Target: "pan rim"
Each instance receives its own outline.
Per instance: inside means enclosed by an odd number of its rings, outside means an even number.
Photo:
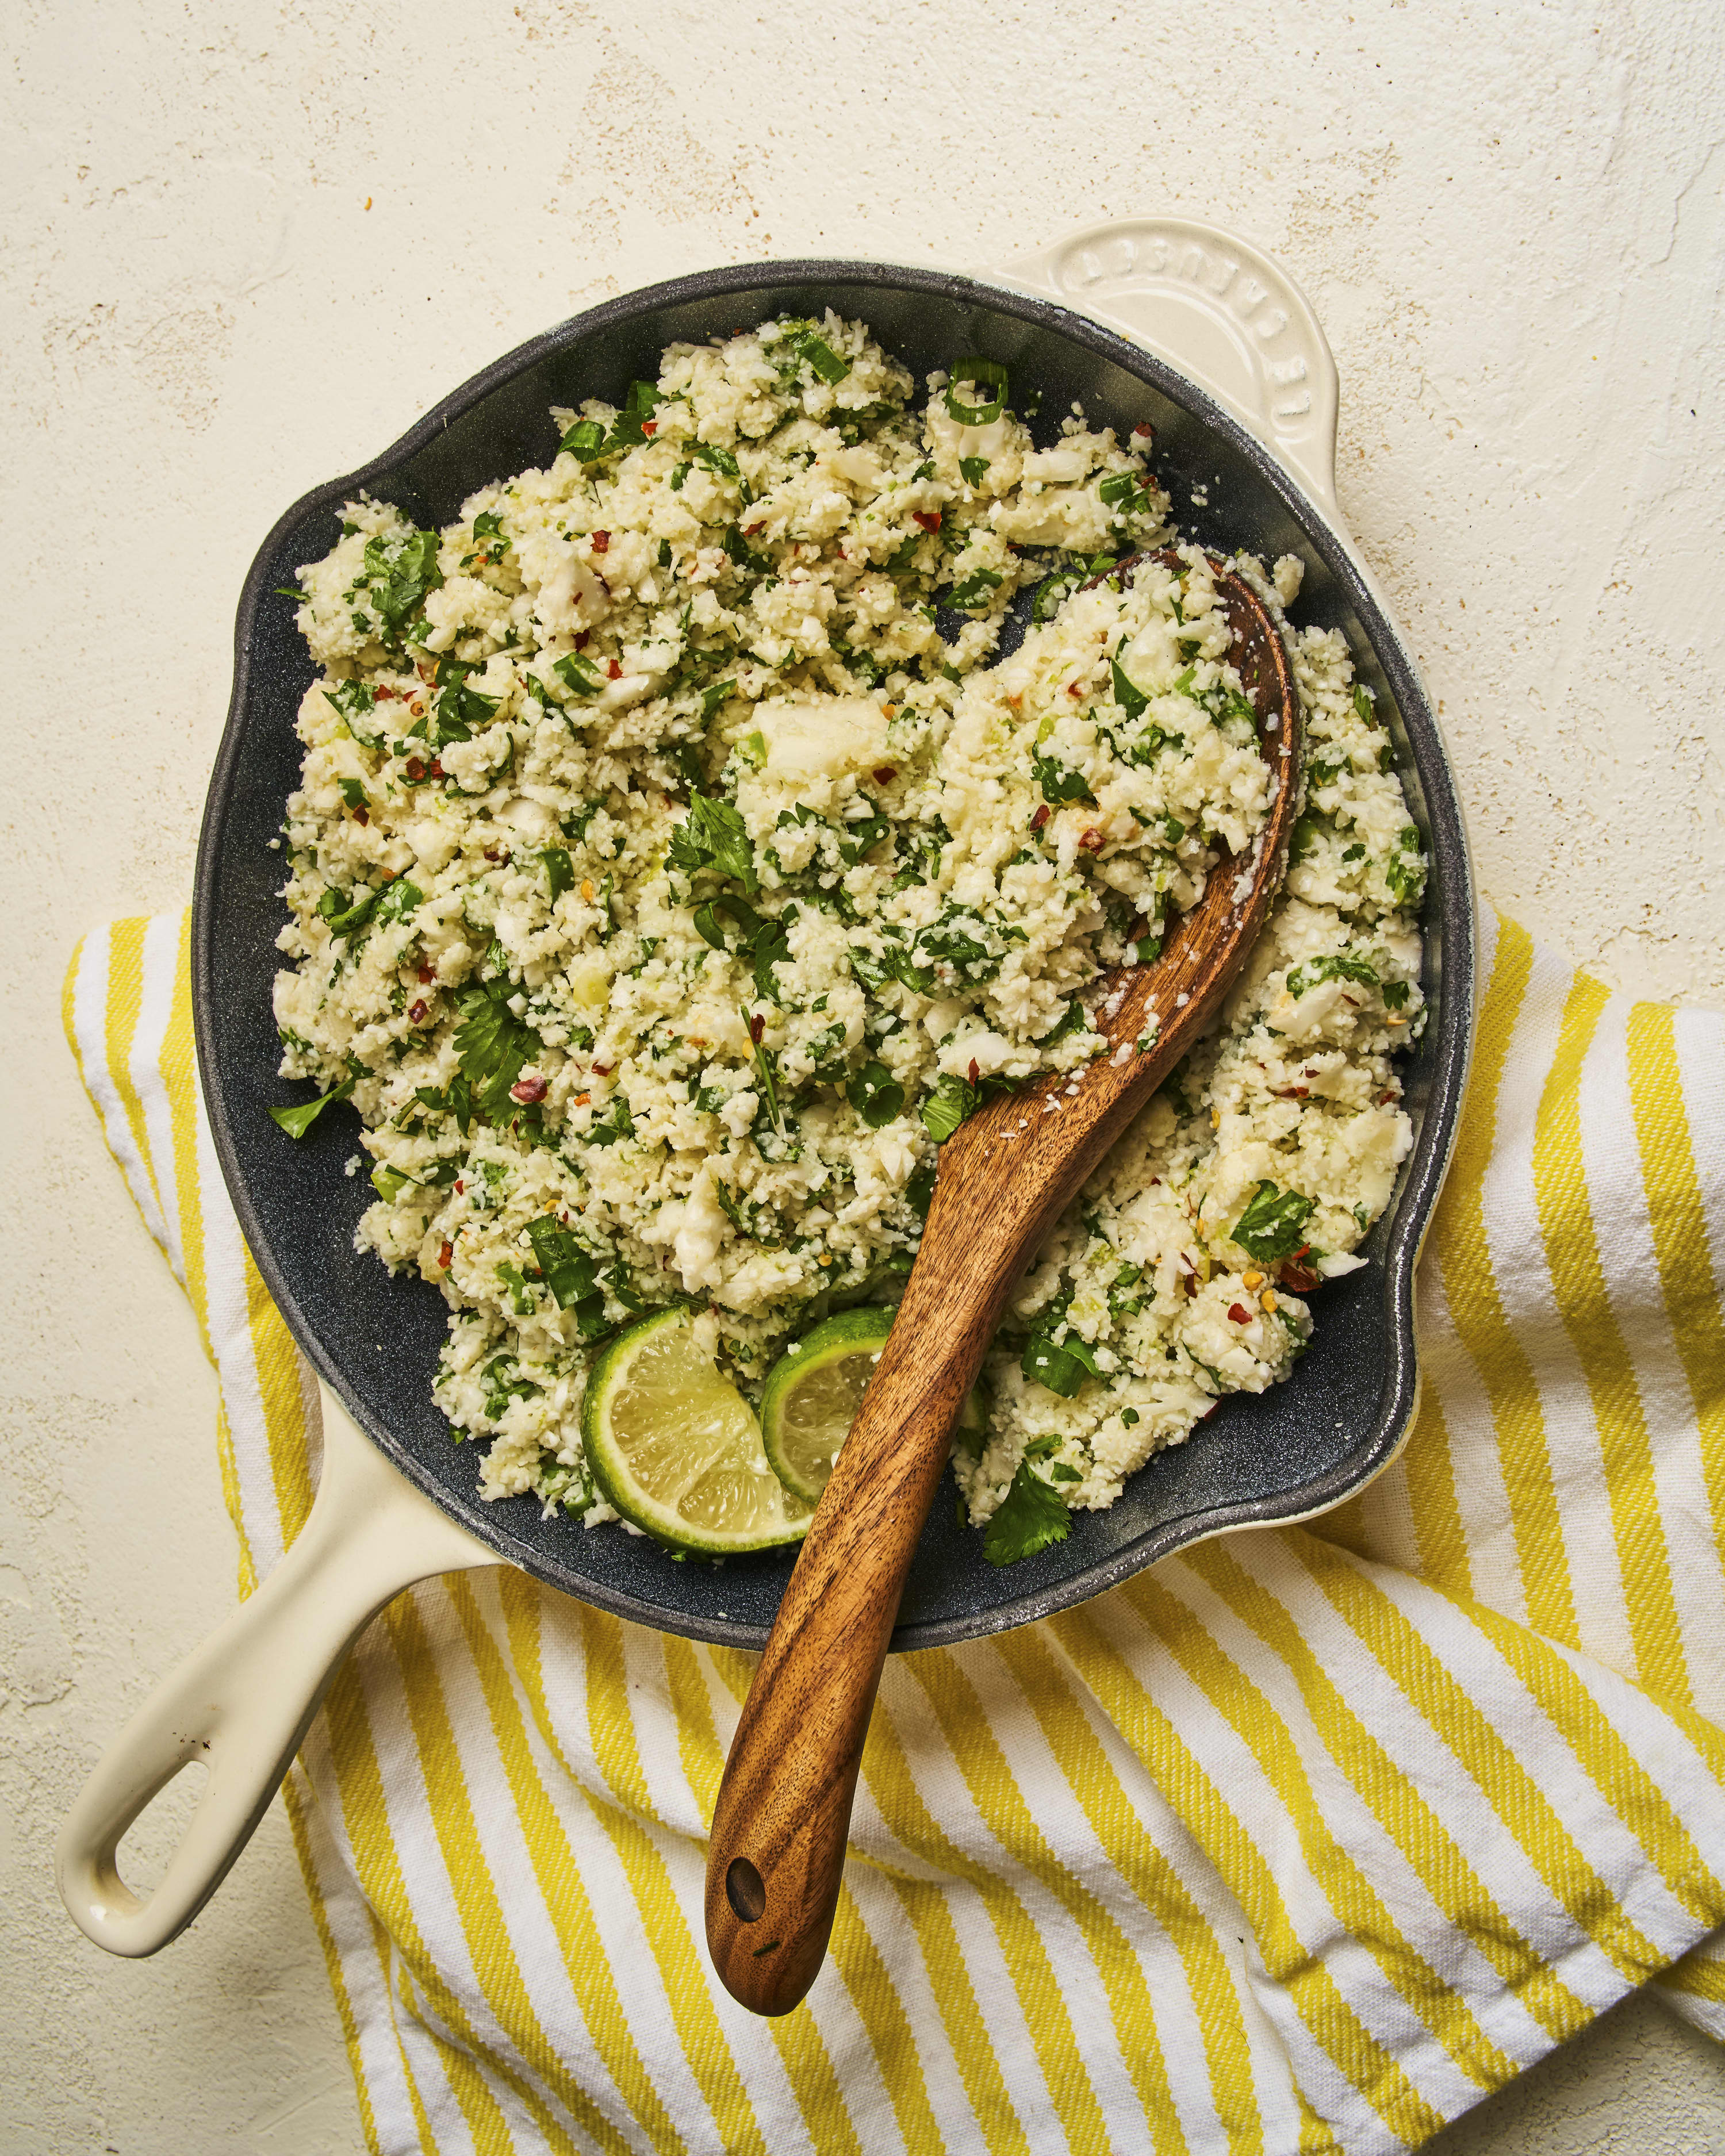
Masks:
[[[891,1650],[916,1650],[993,1635],[1086,1601],[1178,1549],[1214,1535],[1310,1518],[1353,1496],[1389,1465],[1411,1430],[1420,1388],[1414,1313],[1415,1268],[1455,1142],[1471,1056],[1476,963],[1472,874],[1458,789],[1434,709],[1409,653],[1348,543],[1303,487],[1250,429],[1173,365],[1090,317],[990,279],[879,261],[816,258],[751,262],[686,274],[610,298],[526,341],[461,383],[376,457],[302,495],[270,528],[243,583],[236,618],[234,685],[206,798],[194,881],[191,947],[193,1015],[199,1075],[217,1157],[244,1238],[295,1342],[369,1438],[418,1488],[508,1563],[583,1600],[655,1630],[756,1651],[765,1643],[766,1626],[676,1613],[585,1578],[577,1586],[528,1547],[506,1548],[498,1510],[440,1481],[369,1409],[303,1311],[254,1208],[213,1043],[217,883],[223,837],[245,732],[255,619],[278,542],[295,526],[394,470],[440,432],[542,358],[643,314],[766,285],[883,286],[968,302],[1025,321],[1107,360],[1154,388],[1242,456],[1281,502],[1351,608],[1400,711],[1425,798],[1431,850],[1441,862],[1435,920],[1442,971],[1431,1086],[1383,1252],[1388,1362],[1368,1439],[1337,1468],[1260,1498],[1204,1506],[1161,1522],[1081,1572],[982,1611],[900,1625]]]

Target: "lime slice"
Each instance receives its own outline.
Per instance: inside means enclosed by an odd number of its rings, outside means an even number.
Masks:
[[[762,1427],[767,1457],[788,1492],[812,1504],[819,1500],[841,1444],[851,1426],[896,1314],[894,1309],[865,1306],[829,1317],[789,1347],[768,1374],[762,1397]],[[978,1390],[972,1390],[961,1411],[957,1435],[969,1434],[973,1450],[986,1424],[986,1412]]]
[[[811,1510],[778,1480],[763,1454],[759,1425],[748,1404],[696,1342],[690,1311],[679,1306],[644,1317],[625,1331],[599,1356],[589,1378],[583,1409],[583,1436],[587,1455],[602,1495],[623,1517],[671,1548],[709,1555],[727,1555],[800,1542]]]

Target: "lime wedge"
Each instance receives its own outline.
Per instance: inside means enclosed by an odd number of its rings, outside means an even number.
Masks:
[[[785,1488],[768,1465],[756,1417],[746,1400],[696,1343],[688,1309],[677,1306],[644,1317],[624,1331],[600,1356],[590,1376],[582,1412],[585,1451],[600,1491],[621,1515],[669,1547],[714,1557],[798,1543],[806,1531],[812,1508]]]
[[[767,1457],[786,1491],[811,1504],[819,1501],[839,1448],[853,1422],[896,1314],[891,1308],[865,1306],[842,1312],[821,1323],[787,1349],[767,1378],[762,1400],[762,1428]],[[957,1435],[969,1435],[973,1450],[987,1423],[980,1392],[973,1389],[960,1414]]]

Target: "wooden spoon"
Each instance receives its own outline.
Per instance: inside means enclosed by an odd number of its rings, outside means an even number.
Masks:
[[[985,1104],[942,1147],[925,1235],[893,1326],[798,1555],[731,1746],[711,1835],[706,1894],[706,1933],[714,1965],[733,1998],[762,2015],[786,2014],[805,1995],[824,1959],[841,1882],[855,1786],[877,1686],[920,1532],[948,1460],[948,1437],[1014,1285],[1062,1210],[1210,1019],[1252,946],[1285,870],[1298,775],[1299,711],[1281,638],[1245,582],[1214,562],[1218,595],[1235,639],[1230,654],[1259,717],[1260,747],[1278,781],[1271,812],[1248,860],[1217,865],[1199,905],[1178,920],[1155,963],[1104,974],[1093,1021],[1111,1046],[1077,1073],[1052,1075]],[[1137,1045],[1154,1017],[1158,1027],[1147,1053]],[[1177,556],[1153,557],[1178,571]]]

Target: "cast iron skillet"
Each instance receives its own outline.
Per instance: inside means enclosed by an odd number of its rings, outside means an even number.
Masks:
[[[1007,364],[1015,409],[1040,392],[1038,440],[1050,441],[1076,398],[1094,424],[1154,425],[1156,469],[1178,505],[1201,485],[1209,498],[1193,533],[1216,548],[1301,557],[1307,577],[1295,619],[1340,628],[1392,729],[1399,768],[1432,862],[1423,924],[1430,1023],[1403,1067],[1416,1137],[1394,1203],[1364,1246],[1365,1268],[1320,1291],[1314,1343],[1288,1382],[1259,1397],[1232,1397],[1182,1445],[1153,1460],[1110,1512],[1078,1514],[1064,1544],[1001,1571],[983,1561],[980,1537],[937,1502],[911,1573],[893,1645],[899,1650],[947,1644],[1030,1621],[1090,1597],[1184,1543],[1227,1527],[1297,1519],[1343,1501],[1389,1460],[1409,1429],[1418,1391],[1413,1314],[1413,1268],[1453,1141],[1467,1065],[1475,965],[1470,880],[1458,800],[1435,721],[1412,662],[1334,531],[1264,448],[1211,399],[1160,360],[1064,308],[952,275],[858,263],[814,261],[737,266],[677,279],[603,304],[517,349],[461,387],[374,462],[305,496],[271,531],[247,578],[238,615],[234,690],[202,829],[194,905],[192,976],[198,1051],[216,1147],[245,1237],[292,1333],[368,1435],[424,1491],[501,1555],[583,1599],[650,1626],[749,1649],[762,1647],[793,1560],[789,1553],[703,1567],[614,1528],[592,1532],[525,1497],[487,1506],[477,1499],[475,1447],[457,1445],[429,1394],[446,1306],[428,1283],[393,1279],[352,1243],[370,1187],[342,1170],[357,1142],[352,1111],[336,1106],[296,1145],[269,1118],[268,1106],[308,1094],[276,1075],[280,1050],[270,1009],[285,857],[271,850],[301,755],[292,721],[315,670],[279,588],[335,542],[342,502],[362,490],[396,503],[423,526],[448,523],[472,490],[556,454],[550,409],[593,394],[620,403],[632,378],[653,377],[665,344],[726,332],[778,313],[860,316],[916,376],[973,354]]]

